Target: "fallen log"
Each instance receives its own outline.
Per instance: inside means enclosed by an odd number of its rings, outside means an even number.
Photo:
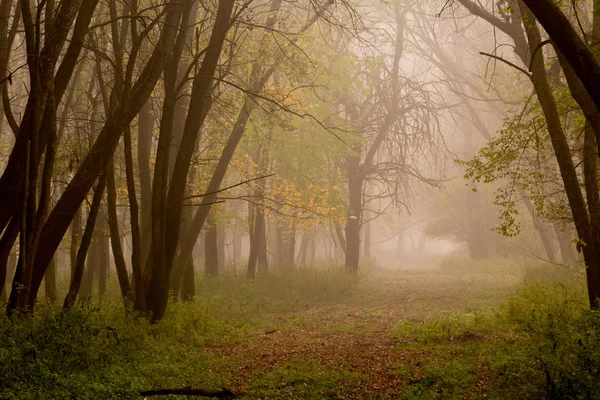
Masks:
[[[218,390],[212,390],[200,389],[189,387],[182,387],[180,388],[159,388],[147,390],[139,392],[141,396],[147,397],[165,395],[177,395],[194,396],[214,398],[225,400],[230,400],[238,398],[240,396],[225,388]]]

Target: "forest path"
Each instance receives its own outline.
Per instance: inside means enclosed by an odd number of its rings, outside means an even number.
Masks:
[[[403,378],[399,370],[402,366],[418,364],[424,350],[401,344],[394,334],[394,327],[404,321],[419,323],[430,321],[445,316],[489,309],[507,297],[519,281],[514,277],[487,275],[460,275],[438,272],[384,271],[371,275],[366,283],[370,292],[365,296],[350,296],[335,303],[326,305],[302,304],[295,310],[273,313],[270,324],[273,328],[250,334],[234,344],[209,350],[224,362],[217,371],[233,389],[250,393],[276,390],[276,393],[288,393],[280,398],[319,398],[324,397],[347,398],[396,398],[401,394]],[[296,395],[303,387],[312,390],[312,395]],[[333,377],[316,378],[310,374],[333,374]],[[315,382],[323,384],[318,394],[314,393]],[[335,371],[345,371],[342,377]],[[304,368],[312,371],[293,371]],[[316,363],[318,370],[313,370]]]

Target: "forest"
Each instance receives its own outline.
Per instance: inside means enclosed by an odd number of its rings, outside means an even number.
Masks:
[[[600,391],[600,0],[0,0],[0,319],[0,399],[184,399],[599,399]]]

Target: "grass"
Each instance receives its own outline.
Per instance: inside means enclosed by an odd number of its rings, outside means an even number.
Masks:
[[[517,398],[600,398],[596,383],[600,375],[600,315],[587,309],[585,291],[578,274],[552,273],[540,266],[523,266],[523,261],[473,263],[448,259],[440,272],[371,271],[352,278],[335,268],[296,270],[262,276],[251,282],[236,274],[197,281],[197,299],[190,303],[171,303],[166,319],[154,326],[124,310],[120,302],[109,297],[100,308],[88,300],[65,314],[53,303],[41,303],[35,315],[22,321],[0,317],[0,398],[53,398],[136,399],[139,391],[155,387],[193,386],[208,389],[224,388],[249,394],[248,398],[402,398],[406,399]]]

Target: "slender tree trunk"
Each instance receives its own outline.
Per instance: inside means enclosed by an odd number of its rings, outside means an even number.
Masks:
[[[115,266],[122,296],[126,302],[133,302],[133,296],[131,287],[129,281],[127,270],[120,239],[119,227],[119,223],[116,205],[116,192],[113,163],[111,163],[107,171],[107,195],[108,217],[108,222],[110,233],[110,238]],[[134,283],[135,287],[142,286],[141,290],[136,290],[136,294],[134,308],[140,311],[145,311],[145,293],[143,289],[143,284],[141,277],[137,277],[138,281],[134,275]]]
[[[217,223],[216,219],[212,213],[207,224],[205,236],[205,272],[207,276],[217,276],[219,272],[219,265],[217,237]]]
[[[365,260],[370,261],[371,257],[371,222],[367,220],[369,220],[370,216],[370,212],[367,210],[364,211],[364,233],[363,252],[363,256]]]
[[[73,217],[83,201],[87,193],[99,175],[105,171],[117,146],[121,132],[120,128],[131,121],[148,98],[162,72],[166,58],[170,54],[171,44],[176,34],[177,24],[181,14],[181,7],[177,5],[177,0],[166,4],[164,21],[159,39],[145,66],[141,68],[138,80],[133,86],[133,90],[127,100],[121,102],[107,115],[105,124],[93,146],[46,221],[41,233],[40,242],[45,245],[37,251],[34,266],[31,292],[29,298],[30,307],[32,308],[41,282],[50,260],[60,243]]]
[[[242,251],[242,236],[240,232],[238,232],[238,228],[236,225],[236,228],[234,232],[233,243],[233,261],[234,265],[237,265],[241,257]]]
[[[521,194],[523,197],[524,203],[532,219],[534,226],[538,233],[543,246],[545,250],[546,256],[549,262],[556,263],[556,250],[554,244],[552,240],[552,236],[550,232],[545,225],[537,216],[530,200],[526,196],[525,198],[525,194],[521,189]]]
[[[180,250],[171,273],[171,277],[180,273],[177,269],[177,265],[181,265],[188,258],[192,251],[205,222],[211,207],[218,197],[218,192],[230,162],[245,130],[246,125],[252,111],[257,104],[249,95],[245,95],[244,102],[217,164],[214,170],[206,191],[208,195],[204,196],[192,222],[189,232],[180,244]],[[263,64],[259,62],[253,63],[250,77],[249,93],[257,93],[262,89],[272,75],[280,60],[279,58],[271,67],[265,70]],[[271,8],[266,23],[266,27],[273,26],[276,20],[281,0],[274,0],[271,4]],[[304,32],[317,21],[322,12],[334,2],[328,2],[315,14],[311,18],[299,32]],[[182,148],[185,146],[182,140]]]
[[[253,279],[255,278],[257,270],[257,265],[259,265],[258,269],[260,270],[259,260],[261,251],[266,250],[266,225],[265,227],[266,222],[264,214],[264,210],[262,210],[260,206],[254,205],[252,214],[253,220],[250,231],[250,251],[247,269],[247,274],[248,278]],[[257,204],[261,203],[263,199],[262,196],[262,191],[259,190],[257,200]],[[263,258],[262,262],[267,262]]]
[[[103,195],[106,184],[106,175],[102,174],[99,178],[95,193],[93,198],[85,228],[77,255],[77,262],[69,288],[68,292],[63,305],[63,309],[70,309],[74,304],[80,289],[84,271],[84,267],[89,247],[91,243],[95,226]]]
[[[77,264],[77,252],[80,246],[81,238],[81,231],[82,215],[81,206],[77,211],[71,224],[71,233],[70,256],[70,263],[71,277],[73,276],[76,264]]]
[[[225,267],[227,259],[226,252],[226,232],[222,224],[217,224],[217,254],[219,262],[221,269]]]
[[[146,265],[150,249],[151,239],[151,214],[152,196],[150,166],[150,159],[152,143],[152,133],[154,125],[154,120],[151,114],[151,100],[148,100],[141,109],[138,115],[138,166],[140,186],[140,224],[141,228],[140,235],[140,257],[141,267]]]
[[[362,211],[362,191],[363,181],[360,175],[360,160],[358,156],[350,156],[347,162],[347,173],[349,204],[345,232],[346,243],[345,262],[346,271],[352,274],[358,274],[360,246],[360,230]]]
[[[101,205],[98,226],[98,270],[99,292],[99,304],[101,305],[106,294],[108,277],[109,262],[109,233],[107,221],[108,217],[106,207],[105,205]]]

